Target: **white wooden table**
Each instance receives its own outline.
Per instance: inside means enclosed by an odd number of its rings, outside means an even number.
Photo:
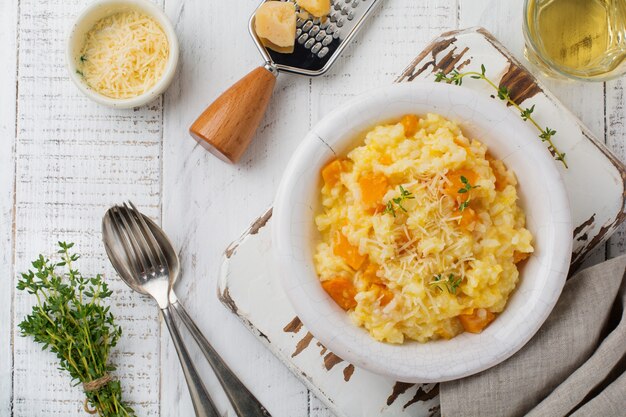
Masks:
[[[175,26],[181,43],[181,62],[176,79],[164,97],[138,110],[111,110],[90,102],[69,82],[64,65],[64,40],[72,20],[88,0],[0,0],[0,315],[0,416],[33,417],[83,415],[81,389],[69,385],[67,376],[57,370],[52,356],[16,333],[16,325],[30,308],[30,300],[15,291],[15,278],[38,253],[52,253],[57,240],[75,241],[83,257],[79,265],[83,273],[105,273],[115,291],[113,309],[125,333],[115,355],[126,398],[132,402],[139,416],[193,416],[193,411],[172,344],[151,302],[131,292],[117,278],[108,263],[100,238],[100,219],[110,205],[129,199],[161,223],[179,249],[184,273],[176,291],[204,333],[275,417],[329,417],[330,413],[215,298],[217,270],[223,250],[270,204],[286,161],[312,123],[347,98],[374,86],[386,84],[436,35],[453,28],[483,25],[516,54],[522,56],[521,2],[494,0],[387,0],[328,75],[316,80],[281,74],[271,106],[254,143],[238,166],[229,166],[211,156],[187,135],[188,126],[208,102],[261,61],[247,33],[246,21],[258,0],[159,0]],[[624,160],[626,135],[623,80],[586,84],[547,81],[554,93]],[[589,262],[596,262],[625,252],[626,229],[622,228],[606,245],[595,252]],[[234,415],[208,367],[201,365],[202,373],[222,412]]]

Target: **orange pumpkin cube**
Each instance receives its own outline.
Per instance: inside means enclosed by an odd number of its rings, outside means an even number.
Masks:
[[[462,229],[469,230],[473,230],[473,226],[478,218],[475,211],[471,207],[466,207],[461,213],[461,218],[459,221],[459,225]]]
[[[341,173],[345,171],[346,165],[346,161],[336,159],[325,165],[321,172],[323,178],[326,185],[331,188],[335,186],[340,180]]]
[[[394,296],[393,292],[390,291],[384,284],[380,283],[381,284],[374,284],[373,287],[377,290],[378,296],[380,300],[380,305],[383,307],[387,305],[393,300]]]
[[[388,181],[385,175],[378,173],[368,173],[359,178],[358,182],[360,187],[362,200],[365,205],[373,205],[381,202],[389,187]]]
[[[321,283],[323,288],[328,294],[342,309],[347,310],[354,308],[357,304],[355,297],[357,292],[356,289],[351,281],[342,277],[335,277]]]
[[[359,269],[367,258],[367,257],[360,254],[357,247],[351,245],[345,235],[339,231],[337,231],[334,236],[333,241],[333,252],[334,254],[343,258],[349,266],[355,270]]]
[[[459,319],[465,331],[472,333],[480,333],[496,318],[495,314],[485,309],[476,309],[470,314],[462,314],[458,316]]]
[[[459,191],[467,186],[463,183],[462,178],[464,178],[468,181],[470,185],[475,186],[478,178],[477,174],[473,171],[466,169],[461,169],[456,171],[452,171],[447,174],[447,178],[449,182],[445,184],[443,189],[444,193],[454,198],[464,193],[459,193]]]
[[[379,267],[377,264],[373,263],[369,263],[365,268],[362,276],[364,280],[370,284],[380,282],[380,280],[377,275],[377,270],[378,272]]]
[[[414,136],[417,132],[419,128],[419,120],[417,116],[410,114],[411,115],[406,115],[402,117],[401,122],[404,128],[405,136],[410,137]]]

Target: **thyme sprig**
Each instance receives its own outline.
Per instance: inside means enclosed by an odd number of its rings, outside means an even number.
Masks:
[[[433,280],[429,284],[437,288],[442,292],[444,288],[448,290],[449,293],[455,295],[462,281],[462,277],[455,278],[454,274],[449,274],[447,278],[443,278],[443,274],[438,274],[433,277]]]
[[[459,189],[458,193],[462,194],[467,193],[472,189],[478,188],[481,186],[477,185],[475,186],[470,184],[469,180],[464,176],[461,176],[460,179],[463,184],[464,184],[463,188]]]
[[[456,192],[460,194],[464,194],[468,193],[473,189],[481,187],[478,185],[471,185],[469,181],[465,176],[461,176],[460,179],[464,186]],[[459,211],[464,211],[469,205],[470,201],[470,197],[468,195],[468,198],[463,202],[459,205]]]
[[[508,103],[519,111],[522,120],[531,122],[540,132],[539,137],[546,144],[548,149],[556,160],[561,162],[565,168],[569,168],[566,161],[566,154],[559,151],[552,139],[556,135],[556,131],[548,127],[542,128],[535,120],[532,115],[535,109],[534,104],[532,107],[523,109],[510,97],[510,92],[506,86],[498,86],[486,76],[486,69],[484,65],[481,65],[481,72],[475,71],[461,72],[454,70],[447,74],[441,71],[435,75],[435,82],[444,82],[457,85],[462,85],[463,79],[468,76],[473,79],[482,79],[496,90],[498,98]]]
[[[412,193],[405,189],[400,185],[399,188],[400,192],[400,196],[392,199],[387,202],[386,207],[384,213],[389,213],[396,217],[396,207],[407,213],[407,211],[403,204],[406,200],[414,199],[416,197]]]
[[[107,381],[102,379],[117,368],[108,361],[111,350],[117,343],[121,336],[122,332],[105,302],[113,294],[99,274],[93,278],[83,277],[74,267],[74,263],[79,259],[78,255],[71,253],[72,243],[59,242],[61,261],[55,263],[41,255],[31,264],[34,269],[22,274],[16,289],[34,295],[37,301],[32,310],[18,326],[22,336],[32,336],[36,342],[42,344],[42,349],[49,350],[56,355],[59,361],[59,368],[68,372],[75,385],[101,380],[105,383],[99,388],[85,392],[89,405],[102,417],[130,417],[135,415],[134,411],[121,400],[121,383],[116,380]],[[61,267],[67,270],[64,274],[56,270]]]

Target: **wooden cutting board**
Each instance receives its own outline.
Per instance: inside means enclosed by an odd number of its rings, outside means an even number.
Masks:
[[[312,336],[296,316],[281,288],[274,271],[271,238],[271,208],[226,250],[219,283],[219,296],[222,302],[312,391],[339,417],[410,416],[435,416],[439,414],[438,384],[409,384],[397,382],[354,367],[329,351]],[[564,179],[570,200],[575,225],[572,270],[576,269],[593,248],[608,239],[625,217],[624,197],[626,169],[610,151],[491,35],[481,27],[445,33],[436,39],[403,71],[396,81],[433,80],[437,71],[480,70],[481,63],[486,66],[490,75],[501,86],[507,86],[514,100],[525,107],[536,106],[535,117],[541,126],[549,126],[558,132],[554,140],[559,149],[567,154],[568,170],[555,161]],[[494,93],[480,80],[465,80],[461,88],[470,88],[490,96]]]

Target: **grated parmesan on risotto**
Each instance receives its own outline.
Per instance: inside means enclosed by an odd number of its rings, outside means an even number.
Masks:
[[[400,123],[378,126],[367,133],[364,144],[352,150],[346,157],[331,161],[322,169],[323,184],[321,191],[322,212],[315,219],[321,238],[314,257],[316,269],[324,289],[351,317],[356,324],[365,327],[376,340],[401,344],[406,338],[424,342],[435,339],[451,338],[464,331],[479,333],[504,309],[509,296],[515,288],[519,277],[517,264],[533,253],[531,233],[525,228],[525,215],[517,203],[516,178],[501,162],[492,158],[482,143],[466,138],[456,124],[438,115],[430,114],[423,118],[405,116]]]

